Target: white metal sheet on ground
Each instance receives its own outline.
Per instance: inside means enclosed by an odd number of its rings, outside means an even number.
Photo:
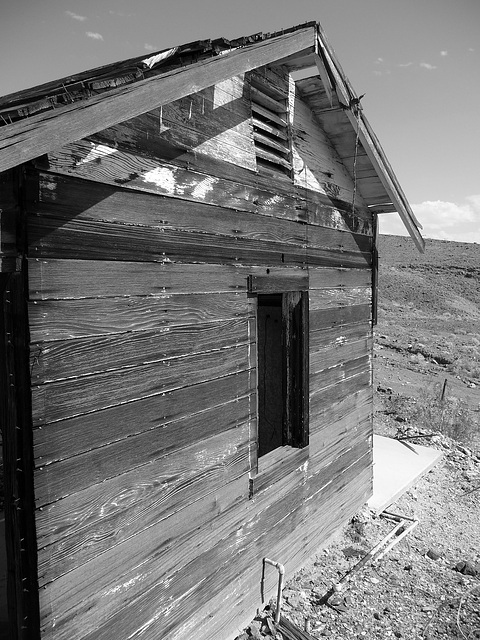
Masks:
[[[373,494],[367,505],[378,514],[392,504],[419,479],[441,460],[443,454],[436,449],[404,442],[381,436],[374,435],[373,440]]]

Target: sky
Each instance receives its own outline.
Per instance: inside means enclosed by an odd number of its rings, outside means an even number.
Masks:
[[[480,0],[25,0],[0,0],[0,96],[106,64],[197,40],[220,37],[233,38],[260,32],[272,32],[308,21],[320,22],[357,94],[366,94],[362,101],[364,112],[376,134],[423,229],[423,237],[480,243]],[[381,214],[380,232],[406,235],[406,231],[396,214]]]

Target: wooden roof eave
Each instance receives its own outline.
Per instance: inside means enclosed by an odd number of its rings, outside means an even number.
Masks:
[[[361,107],[357,102],[357,109],[346,108],[345,113],[355,131],[358,131],[360,141],[396,210],[419,251],[423,253],[425,249],[425,242],[419,230],[421,228],[391,167],[376,136],[362,112]],[[353,101],[358,100],[356,95],[337,60],[333,50],[330,46],[321,27],[318,24],[318,34],[317,45],[319,54],[332,77],[335,90],[339,101],[349,108]]]
[[[238,48],[200,62],[114,89],[94,97],[39,114],[0,128],[0,172],[47,153],[51,150],[81,139],[163,105],[204,89],[231,77],[274,62],[295,54],[306,55],[315,51],[316,28],[313,24],[303,28]]]

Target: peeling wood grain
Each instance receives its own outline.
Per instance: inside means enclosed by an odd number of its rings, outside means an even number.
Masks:
[[[83,298],[79,300],[56,300],[36,301],[29,303],[30,332],[32,343],[114,334],[127,332],[148,331],[209,322],[235,319],[240,320],[247,317],[248,312],[244,294],[238,293],[211,293],[198,294],[134,296],[121,298]]]
[[[244,371],[239,373],[151,396],[91,413],[86,421],[85,416],[63,420],[45,425],[42,429],[35,429],[33,433],[35,462],[37,467],[84,453],[96,448],[158,428],[186,417],[225,403],[233,399],[239,399],[255,392],[249,371]]]
[[[83,180],[41,173],[40,178],[39,202],[30,204],[30,212],[58,219],[65,224],[74,220],[121,223],[126,225],[165,230],[171,229],[254,240],[273,241],[304,245],[306,241],[306,226],[284,219],[273,219],[269,217],[235,211],[219,206],[220,202],[216,201],[215,206],[193,201],[135,192],[130,190],[96,183],[88,184],[88,190]],[[196,184],[198,200],[204,188],[200,182]]]
[[[125,474],[134,469],[154,462],[160,468],[164,468],[163,457],[186,447],[197,446],[195,457],[196,464],[192,464],[192,473],[196,470],[200,473],[204,459],[206,463],[210,458],[208,439],[223,432],[229,431],[233,448],[238,433],[229,430],[248,421],[249,415],[249,397],[242,398],[235,398],[229,402],[160,426],[147,432],[136,434],[110,444],[37,468],[35,472],[36,504],[42,506],[78,492],[113,477]],[[85,469],[90,469],[89,473],[85,474]]]
[[[242,344],[233,348],[159,361],[131,368],[121,369],[99,374],[32,387],[32,409],[33,421],[35,425],[80,415],[134,400],[246,370],[248,366],[248,344]]]
[[[110,336],[80,338],[72,340],[41,344],[38,349],[33,348],[31,354],[31,372],[32,384],[40,384],[68,378],[75,378],[128,367],[134,367],[166,359],[215,351],[247,342],[247,321],[243,318],[207,323],[200,323],[193,325],[160,328],[156,330],[127,332]]]

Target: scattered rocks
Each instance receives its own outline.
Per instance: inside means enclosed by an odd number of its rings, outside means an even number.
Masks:
[[[480,575],[480,564],[475,564],[469,561],[462,561],[464,560],[458,562],[454,567],[455,570],[464,575],[474,576]]]

